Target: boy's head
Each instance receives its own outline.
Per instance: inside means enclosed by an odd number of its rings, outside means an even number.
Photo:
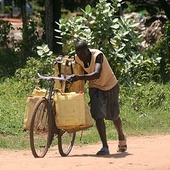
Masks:
[[[80,59],[82,61],[86,63],[90,62],[89,61],[89,50],[86,42],[84,41],[81,41],[77,42],[77,43],[75,47],[75,50],[77,55]]]
[[[77,41],[75,48],[76,52],[83,49],[88,49],[87,43],[84,41],[79,41],[78,43]]]

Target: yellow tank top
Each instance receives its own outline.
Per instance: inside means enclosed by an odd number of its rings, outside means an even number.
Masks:
[[[106,90],[110,90],[112,88],[117,84],[117,80],[107,60],[105,56],[100,50],[94,49],[89,49],[92,54],[91,59],[91,61],[89,67],[85,68],[84,64],[79,58],[76,54],[75,59],[75,61],[81,65],[84,70],[88,73],[90,73],[94,72],[95,68],[96,58],[98,55],[102,53],[103,54],[103,58],[102,69],[100,77],[98,79],[90,80],[89,81],[89,87],[92,88],[97,88],[106,91]]]

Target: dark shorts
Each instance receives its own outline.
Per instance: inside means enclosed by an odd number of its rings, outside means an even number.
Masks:
[[[119,116],[120,111],[119,106],[119,88],[118,84],[111,89],[107,91],[105,91],[95,88],[90,88],[89,91],[90,99],[91,99],[90,103],[91,107],[91,112],[92,116],[96,121],[99,118],[104,118],[108,120],[117,120]]]

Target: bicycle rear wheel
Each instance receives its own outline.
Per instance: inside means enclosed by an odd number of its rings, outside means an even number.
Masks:
[[[52,133],[52,114],[49,102],[48,101],[46,98],[42,98],[42,99],[38,101],[34,108],[35,108],[33,113],[30,128],[30,144],[33,156],[37,158],[41,158],[45,156],[51,143]]]
[[[58,135],[58,147],[60,155],[64,157],[65,156],[66,156],[71,152],[74,142],[76,134],[76,132],[72,132],[70,133],[64,130],[60,130],[59,134]]]

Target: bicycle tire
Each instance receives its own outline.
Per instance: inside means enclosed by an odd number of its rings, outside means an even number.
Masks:
[[[41,158],[45,156],[51,143],[52,139],[51,140],[52,136],[52,114],[50,105],[47,99],[43,97],[43,98],[38,101],[35,106],[34,109],[31,121],[30,128],[30,145],[32,153],[35,158]]]
[[[76,134],[76,132],[72,132],[70,133],[65,130],[60,130],[59,134],[58,135],[58,148],[59,152],[62,157],[68,156],[71,151],[73,147]]]

